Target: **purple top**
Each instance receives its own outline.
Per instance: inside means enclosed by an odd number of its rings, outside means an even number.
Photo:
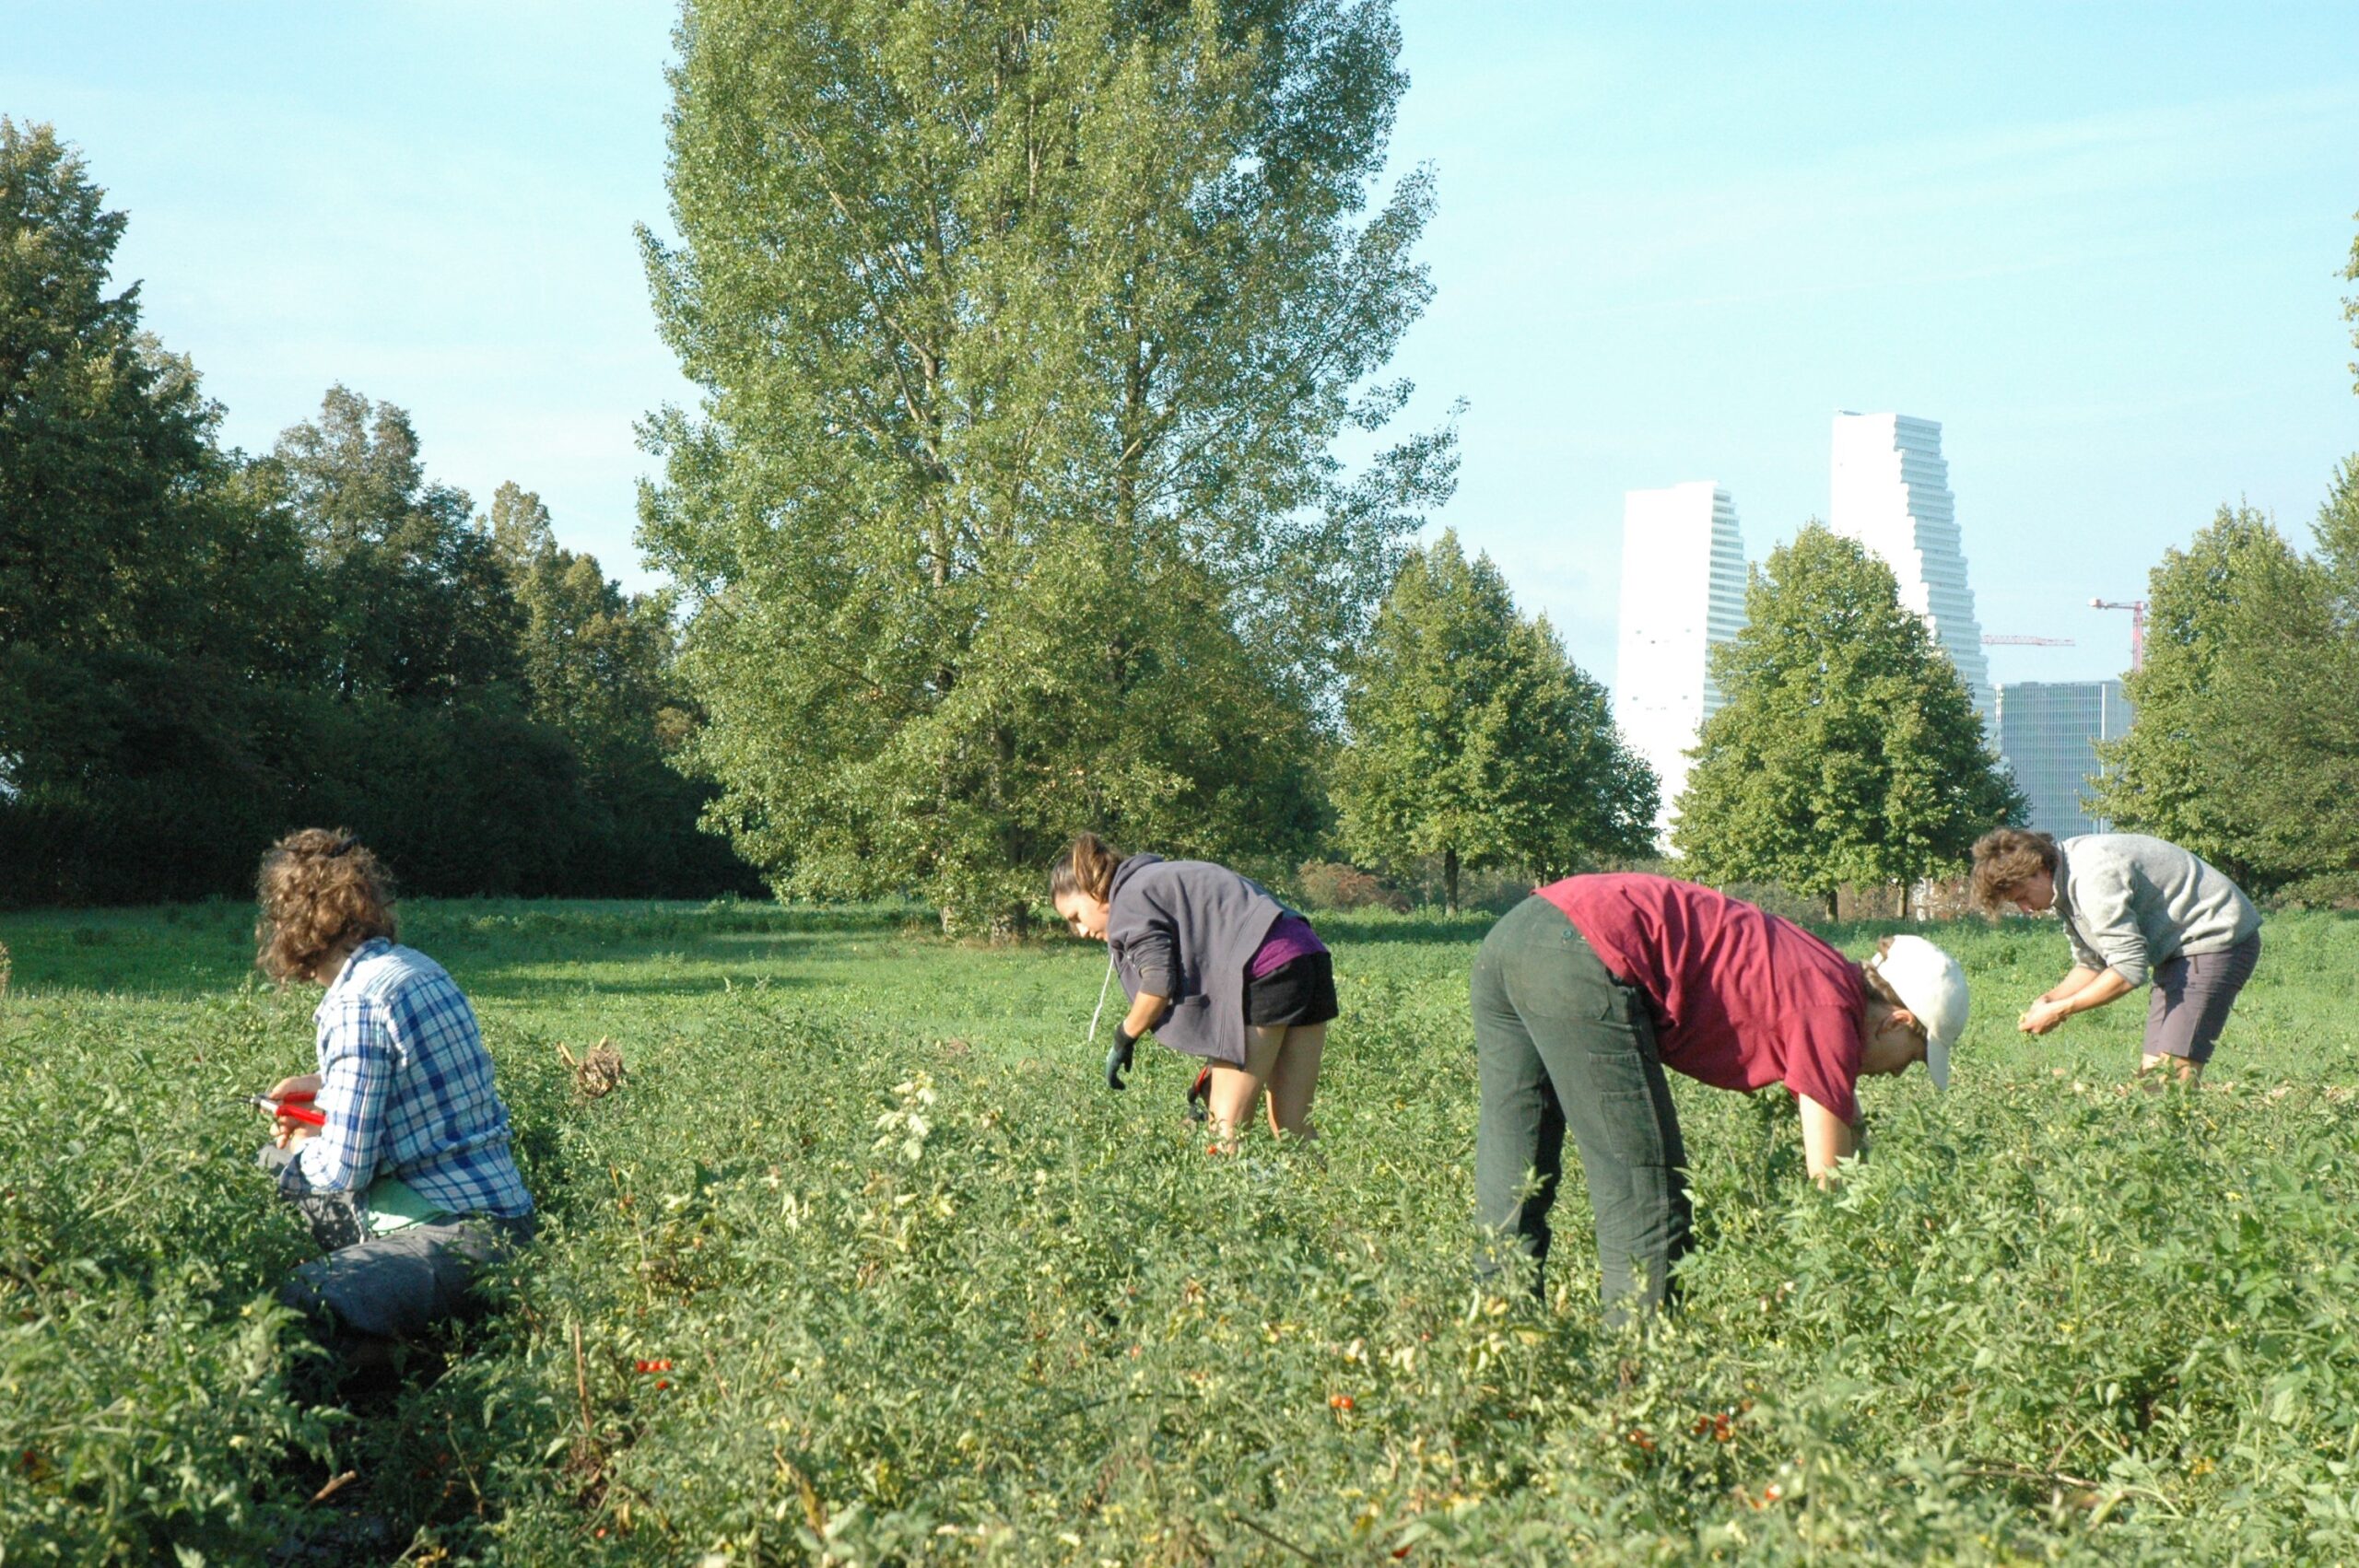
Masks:
[[[1329,952],[1305,917],[1287,911],[1273,926],[1247,966],[1249,979],[1261,979],[1297,959]]]

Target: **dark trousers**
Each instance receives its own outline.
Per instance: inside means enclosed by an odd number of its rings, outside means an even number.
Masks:
[[[1665,1305],[1672,1292],[1672,1266],[1689,1249],[1691,1231],[1684,1151],[1644,995],[1614,977],[1576,928],[1551,903],[1533,895],[1500,920],[1481,945],[1471,990],[1482,1099],[1475,1163],[1480,1223],[1510,1235],[1543,1267],[1551,1240],[1549,1218],[1562,1168],[1562,1144],[1568,1128],[1579,1151],[1593,1209],[1606,1321],[1612,1327]]]
[[[447,1215],[380,1235],[371,1229],[366,1204],[346,1192],[326,1192],[289,1199],[303,1215],[324,1256],[299,1266],[277,1293],[282,1303],[304,1315],[327,1335],[393,1340],[415,1338],[438,1321],[471,1315],[473,1281],[484,1267],[535,1239],[538,1216]],[[258,1164],[275,1175],[294,1158],[292,1151],[266,1145],[259,1151]]]
[[[484,1268],[533,1240],[537,1228],[534,1215],[511,1218],[476,1215],[420,1223],[364,1239],[302,1265],[281,1286],[278,1298],[330,1333],[389,1340],[411,1340],[442,1320],[470,1317],[480,1308],[472,1293],[475,1279]]]
[[[2235,1001],[2257,966],[2261,952],[2261,935],[2257,931],[2228,950],[2192,956],[2180,955],[2154,965],[2152,974],[2152,992],[2143,1044],[2144,1054],[2179,1057],[2198,1064],[2209,1063]]]

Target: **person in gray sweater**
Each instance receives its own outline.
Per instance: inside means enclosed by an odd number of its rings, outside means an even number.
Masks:
[[[1082,834],[1050,869],[1050,894],[1058,915],[1076,935],[1108,942],[1111,965],[1131,1001],[1105,1065],[1109,1087],[1121,1090],[1136,1040],[1151,1031],[1161,1043],[1208,1064],[1199,1078],[1220,1149],[1231,1148],[1266,1091],[1272,1131],[1315,1139],[1309,1117],[1328,1024],[1338,1012],[1331,955],[1308,922],[1248,877],[1214,862],[1168,860],[1154,854],[1118,856],[1093,834]]]
[[[2141,1072],[2172,1064],[2182,1082],[2201,1080],[2237,995],[2256,968],[2260,952],[2260,915],[2234,881],[2189,851],[2159,838],[2131,834],[2084,835],[2059,841],[2048,835],[2004,827],[1984,836],[1975,846],[1971,884],[1976,903],[1993,913],[2009,904],[2029,914],[2054,908],[2070,942],[2075,965],[2061,981],[2036,999],[2019,1019],[2019,1028],[2035,1036],[2049,1033],[2071,1014],[2104,1006],[2152,980],[2152,991]]]

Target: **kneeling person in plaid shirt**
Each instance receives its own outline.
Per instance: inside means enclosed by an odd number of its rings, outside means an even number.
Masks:
[[[534,1205],[510,1154],[511,1128],[470,1004],[448,974],[426,955],[398,944],[388,880],[374,856],[346,833],[310,829],[283,837],[264,857],[259,879],[258,964],[273,977],[326,986],[316,1013],[319,1072],[285,1079],[269,1093],[274,1101],[311,1101],[325,1122],[316,1127],[279,1115],[260,1163],[276,1174],[281,1194],[301,1209],[327,1256],[301,1267],[279,1292],[282,1300],[339,1335],[382,1342],[405,1338],[464,1311],[475,1272],[501,1251],[533,1239]]]

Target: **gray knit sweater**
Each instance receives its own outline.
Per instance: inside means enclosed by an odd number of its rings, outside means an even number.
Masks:
[[[2055,905],[2078,964],[2092,970],[2111,969],[2135,988],[2150,979],[2152,967],[2176,957],[2227,951],[2260,930],[2260,915],[2234,881],[2192,853],[2159,838],[2128,833],[2077,836],[2060,843],[2055,881]]]
[[[1126,994],[1134,999],[1143,992],[1168,997],[1172,1003],[1153,1031],[1159,1042],[1188,1054],[1239,1067],[1246,1059],[1245,1003],[1246,967],[1285,908],[1257,883],[1215,862],[1166,860],[1155,854],[1127,857],[1115,871],[1109,900],[1108,941]]]

